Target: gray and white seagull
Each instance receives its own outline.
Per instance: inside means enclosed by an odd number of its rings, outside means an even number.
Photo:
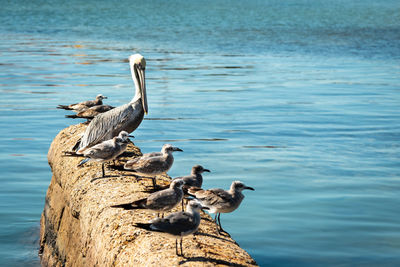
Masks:
[[[66,118],[74,118],[72,119],[80,118],[84,119],[91,120],[96,116],[100,114],[108,111],[114,108],[113,106],[107,105],[98,105],[91,107],[77,113],[78,114],[70,115],[65,115]]]
[[[100,94],[96,96],[95,100],[90,100],[78,103],[67,105],[58,105],[57,108],[59,109],[72,110],[76,112],[79,112],[94,106],[101,105],[103,104],[102,100],[105,99],[107,99],[107,97],[102,95],[103,94]]]
[[[113,160],[123,153],[126,149],[129,142],[129,134],[125,131],[121,131],[117,137],[113,137],[112,139],[104,141],[92,147],[80,149],[75,155],[81,155],[87,158],[83,160],[77,165],[80,166],[84,164],[89,161],[93,161],[102,162],[102,177],[105,177],[104,164],[105,162]]]
[[[200,188],[194,187],[189,188],[188,193],[192,195],[199,200],[202,205],[209,208],[211,213],[216,214],[214,219],[217,225],[217,230],[219,234],[220,231],[227,232],[222,229],[220,219],[220,213],[228,213],[232,212],[238,208],[244,198],[242,191],[248,189],[254,191],[254,188],[246,186],[245,184],[239,181],[233,181],[231,185],[229,190],[225,190],[217,188],[214,189],[204,190]]]
[[[201,188],[203,181],[202,173],[205,172],[210,172],[210,170],[206,169],[200,165],[194,165],[191,170],[191,174],[187,176],[177,177],[172,180],[178,179],[182,179],[185,183],[185,186],[183,187],[191,187],[193,186]]]
[[[139,209],[148,209],[163,213],[172,209],[177,206],[179,202],[181,202],[183,195],[182,186],[184,185],[184,181],[181,179],[176,179],[171,182],[169,188],[159,191],[155,192],[151,194],[147,197],[130,203],[115,205],[111,207],[118,208],[122,208],[126,210]]]
[[[177,240],[180,239],[180,256],[184,256],[183,255],[182,241],[184,236],[187,236],[196,232],[200,224],[201,219],[199,211],[202,209],[209,209],[203,206],[196,200],[191,200],[186,207],[187,211],[185,212],[179,212],[173,213],[169,215],[165,218],[158,218],[154,219],[148,223],[137,223],[135,224],[137,227],[151,231],[163,233],[168,237],[175,239],[176,249],[176,255],[179,256],[178,249],[178,244]]]
[[[210,170],[204,168],[200,165],[194,165],[191,170],[191,174],[187,176],[177,177],[172,180],[181,179],[186,183],[183,187],[183,191],[186,195],[187,194],[188,188],[191,187],[197,187],[201,188],[203,181],[202,173],[205,172],[210,172]],[[182,210],[184,209],[183,198],[182,200]]]
[[[172,167],[174,160],[172,153],[176,151],[183,151],[181,148],[175,147],[170,144],[164,144],[160,152],[154,152],[145,154],[140,157],[130,160],[124,165],[124,169],[130,170],[134,171],[140,175],[150,175],[152,180],[154,189],[156,188],[155,175],[158,175],[168,171]]]

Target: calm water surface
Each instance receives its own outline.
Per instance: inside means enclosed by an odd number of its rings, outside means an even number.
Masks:
[[[246,197],[240,208],[233,213],[221,216],[224,227],[262,266],[324,266],[343,265],[400,266],[400,156],[400,4],[396,1],[261,1],[219,1],[84,1],[34,1],[1,1],[0,18],[0,165],[2,171],[0,181],[0,266],[37,266],[39,220],[51,174],[47,161],[47,151],[52,140],[61,129],[78,122],[63,117],[69,112],[54,108],[59,104],[66,104],[92,98],[99,93],[106,95],[108,104],[119,105],[130,100],[134,92],[127,61],[129,54],[140,52],[147,58],[147,77],[149,116],[135,133],[137,145],[145,152],[159,150],[163,143],[169,142],[183,149],[185,153],[177,154],[175,164],[168,174],[175,176],[186,175],[194,164],[201,164],[213,172],[205,175],[204,188],[219,187],[228,188],[232,180],[240,179],[257,190],[245,192]]]

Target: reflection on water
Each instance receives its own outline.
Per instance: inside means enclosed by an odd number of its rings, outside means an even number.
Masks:
[[[0,266],[38,265],[37,246],[38,224],[51,174],[47,161],[47,152],[51,142],[58,132],[73,122],[65,118],[65,111],[55,109],[58,104],[73,103],[92,98],[101,93],[109,97],[105,103],[116,106],[126,103],[133,97],[134,89],[128,64],[128,55],[138,52],[144,54],[148,62],[146,74],[149,105],[149,115],[134,134],[142,152],[159,151],[164,142],[172,142],[186,152],[175,155],[175,162],[169,174],[174,177],[188,173],[193,165],[200,164],[213,171],[204,180],[204,188],[228,188],[232,180],[240,179],[257,190],[246,196],[241,207],[233,213],[224,215],[225,229],[263,266],[273,265],[304,266],[399,265],[400,232],[399,201],[400,153],[399,34],[398,6],[392,1],[376,2],[267,1],[232,2],[228,7],[224,1],[186,2],[178,6],[167,3],[142,2],[136,6],[146,15],[139,19],[125,8],[131,4],[124,0],[119,2],[66,2],[61,5],[26,3],[26,10],[16,3],[10,2],[0,10],[0,128],[3,132],[0,138],[0,166],[2,170],[0,193]],[[52,17],[54,24],[43,19]]]

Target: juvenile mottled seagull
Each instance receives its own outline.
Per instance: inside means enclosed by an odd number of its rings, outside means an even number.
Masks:
[[[93,146],[103,141],[108,140],[118,135],[121,131],[125,131],[129,133],[133,132],[138,127],[142,121],[144,116],[148,111],[146,90],[145,81],[145,72],[146,62],[143,56],[139,54],[129,56],[129,61],[132,77],[136,90],[135,94],[130,102],[106,112],[98,115],[91,121],[79,143],[74,146],[78,150]]]
[[[126,131],[121,131],[118,136],[111,139],[98,144],[92,147],[88,148],[82,148],[75,154],[82,155],[87,158],[83,160],[77,165],[80,166],[84,164],[89,161],[93,161],[102,162],[102,177],[105,177],[104,164],[105,162],[110,161],[114,159],[123,153],[126,149],[129,141],[128,134]]]
[[[73,110],[77,112],[79,112],[94,106],[103,104],[102,100],[108,98],[100,94],[96,96],[95,100],[90,100],[78,103],[67,105],[58,105],[57,108],[60,109]]]
[[[174,147],[170,144],[164,144],[162,148],[161,152],[156,152],[144,154],[143,156],[133,159],[127,162],[124,166],[125,169],[134,171],[141,175],[150,175],[153,181],[153,186],[155,189],[156,185],[155,176],[163,173],[168,171],[172,166],[174,159],[172,152],[177,151],[184,151],[179,148]]]
[[[200,165],[194,165],[191,170],[191,174],[187,176],[177,177],[172,180],[178,179],[182,179],[185,183],[185,184],[184,188],[188,186],[188,187],[192,187],[192,186],[201,188],[203,181],[202,173],[205,172],[210,172],[210,170],[204,168]]]
[[[176,179],[178,180],[173,180],[170,184],[169,188],[150,194],[148,197],[129,203],[112,206],[112,207],[117,208],[122,208],[126,210],[139,209],[148,209],[156,211],[160,213],[163,213],[172,209],[182,200],[183,196],[182,186],[184,185],[184,181],[181,179]]]
[[[182,240],[184,236],[187,236],[196,232],[200,224],[201,218],[199,212],[202,209],[209,209],[203,206],[196,200],[192,200],[188,203],[186,212],[179,212],[173,213],[169,215],[165,218],[157,218],[153,220],[148,223],[136,223],[135,225],[140,228],[148,230],[162,233],[166,234],[167,237],[174,238],[176,242],[176,255],[179,256],[178,251],[178,243],[177,241],[180,237],[180,242],[181,252],[180,256],[183,256]]]
[[[66,118],[71,118],[75,119],[76,118],[80,118],[90,120],[101,113],[103,113],[108,111],[114,108],[113,106],[107,105],[98,105],[91,107],[82,111],[81,111],[74,115],[65,115]]]
[[[242,182],[238,181],[233,181],[231,185],[229,190],[217,189],[219,188],[214,189],[204,190],[200,188],[194,187],[189,188],[188,193],[196,197],[200,201],[202,205],[209,208],[211,213],[215,213],[215,221],[217,225],[217,230],[219,234],[220,231],[227,232],[222,229],[220,218],[220,213],[229,213],[237,209],[244,198],[242,191],[246,189],[253,190],[254,192],[254,188],[246,186]]]
[[[203,181],[202,173],[205,172],[210,172],[210,170],[206,169],[205,169],[200,165],[194,165],[191,170],[191,174],[187,176],[173,178],[175,179],[172,180],[181,179],[185,182],[185,185],[183,187],[183,191],[186,195],[187,194],[188,188],[191,187],[196,187],[201,188]],[[182,211],[183,209],[183,198],[182,200]]]

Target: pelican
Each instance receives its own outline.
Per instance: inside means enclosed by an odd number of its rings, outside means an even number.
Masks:
[[[191,194],[195,196],[195,198],[199,200],[202,205],[209,208],[211,213],[215,213],[215,221],[217,225],[217,230],[219,234],[220,231],[225,232],[222,228],[220,220],[220,213],[229,213],[237,209],[241,203],[244,198],[242,191],[246,189],[254,191],[254,188],[246,186],[245,184],[239,181],[233,181],[228,191],[218,188],[206,190],[196,187],[190,187],[188,191],[190,195]]]
[[[73,110],[77,112],[79,112],[94,106],[101,105],[103,104],[102,100],[105,99],[107,99],[107,97],[102,95],[103,94],[100,94],[96,96],[95,100],[90,100],[78,103],[67,105],[58,105],[57,108],[60,109]]]
[[[179,177],[174,178],[172,181],[182,179],[184,182],[183,191],[186,196],[190,187],[196,187],[201,188],[203,181],[202,173],[205,172],[210,172],[210,170],[204,168],[200,165],[196,165],[192,167],[191,174],[187,176]],[[182,210],[184,210],[183,198],[182,201]]]
[[[91,121],[80,141],[79,146],[76,145],[77,151],[87,147],[93,146],[105,140],[108,140],[118,135],[121,131],[125,131],[129,133],[133,132],[138,127],[142,121],[144,116],[148,111],[147,99],[145,81],[145,72],[146,62],[143,56],[139,54],[134,54],[129,57],[129,61],[132,78],[135,86],[136,91],[134,96],[130,102],[106,112],[98,115]]]

